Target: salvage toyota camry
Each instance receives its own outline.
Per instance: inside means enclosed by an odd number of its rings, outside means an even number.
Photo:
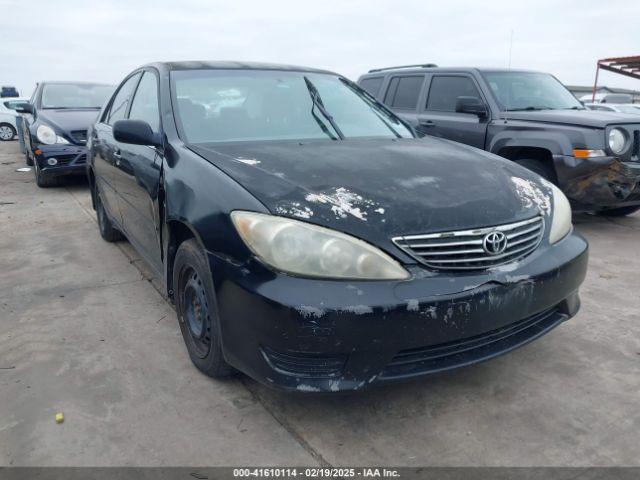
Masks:
[[[563,193],[551,183],[508,160],[459,144],[435,138],[417,139],[406,124],[349,80],[328,71],[285,66],[226,62],[152,63],[129,74],[106,104],[89,134],[88,172],[101,235],[110,242],[125,236],[163,280],[169,297],[175,302],[179,324],[192,362],[204,373],[217,378],[239,370],[266,384],[297,391],[346,391],[420,376],[489,359],[534,340],[577,313],[579,306],[578,290],[587,268],[587,243],[572,228],[570,207]]]

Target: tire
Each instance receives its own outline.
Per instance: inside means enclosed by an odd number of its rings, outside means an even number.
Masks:
[[[540,160],[532,159],[521,159],[514,161],[518,164],[523,167],[528,169],[541,176],[552,183],[557,184],[557,178],[555,172],[548,166]]]
[[[17,133],[16,129],[10,124],[6,123],[0,123],[0,141],[10,141],[14,139]]]
[[[110,220],[102,202],[100,194],[95,186],[95,196],[97,220],[100,233],[102,238],[106,241],[112,243],[123,239],[123,236],[120,231],[115,228],[111,220]]]
[[[598,215],[610,217],[620,217],[629,215],[634,213],[640,210],[640,206],[628,206],[626,207],[622,207],[609,209],[598,211]]]
[[[195,239],[190,239],[182,243],[178,249],[174,262],[173,275],[174,295],[179,325],[191,360],[196,367],[205,374],[214,378],[222,378],[230,375],[235,371],[223,359],[218,312],[213,283],[207,260],[201,248]]]
[[[47,188],[55,186],[58,184],[57,178],[50,176],[44,175],[38,166],[37,162],[34,162],[34,166],[33,168],[37,186],[41,188]]]

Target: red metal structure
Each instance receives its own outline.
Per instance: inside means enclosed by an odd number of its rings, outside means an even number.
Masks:
[[[598,77],[600,69],[616,73],[640,80],[640,56],[630,56],[626,57],[619,57],[602,59],[598,60],[596,74],[593,91],[592,102],[594,102],[597,88]]]

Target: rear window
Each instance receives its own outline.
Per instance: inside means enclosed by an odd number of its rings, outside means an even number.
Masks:
[[[423,82],[425,76],[404,76],[402,77],[394,77],[391,81],[385,97],[385,103],[393,108],[406,109],[416,109],[418,99]]]
[[[376,97],[379,92],[383,82],[383,77],[372,77],[370,78],[366,78],[360,81],[360,87],[362,88],[373,96]]]

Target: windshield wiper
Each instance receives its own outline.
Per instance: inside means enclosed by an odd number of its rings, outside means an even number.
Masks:
[[[336,140],[336,137],[330,133],[324,122],[319,118],[315,112],[316,107],[328,121],[340,139],[344,140],[345,137],[331,115],[327,111],[325,108],[319,93],[314,84],[304,75],[304,79],[312,100],[313,107],[312,105],[311,113],[324,133],[328,135],[332,140]]]
[[[554,108],[550,107],[543,107],[527,106],[529,107],[507,109],[509,112],[518,111],[531,111],[550,110],[554,110]]]
[[[564,110],[586,110],[586,108],[584,107],[573,106],[571,107],[564,108]]]
[[[374,113],[393,134],[398,138],[403,138],[391,125],[383,116],[381,112],[376,108],[375,104],[369,101],[366,97],[364,98],[361,97]],[[346,86],[353,91],[356,95],[361,96],[361,93],[356,90],[355,88],[342,78],[338,79]]]

